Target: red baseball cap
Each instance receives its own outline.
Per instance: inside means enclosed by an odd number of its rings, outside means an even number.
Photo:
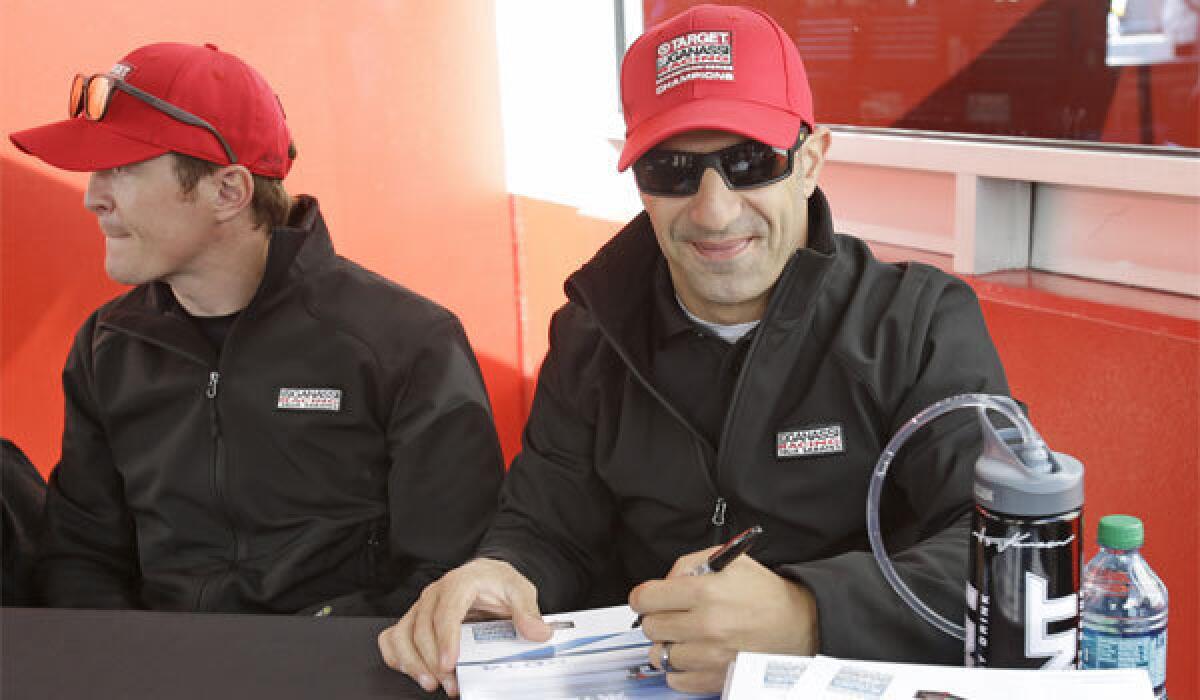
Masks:
[[[751,8],[705,4],[694,7],[650,28],[629,47],[621,69],[621,89],[627,132],[617,169],[624,170],[654,145],[674,135],[690,130],[707,129],[733,132],[779,148],[792,148],[804,123],[814,128],[813,103],[806,72],[794,42],[769,15]]]
[[[283,179],[292,165],[289,150],[291,139],[280,101],[262,76],[245,62],[211,44],[200,46],[177,43],[156,43],[136,49],[114,65],[109,74],[208,122],[228,143],[239,163],[258,175]],[[107,112],[99,122],[80,116],[10,134],[11,141],[20,149],[64,170],[97,171],[138,162],[172,151],[226,166],[231,161],[216,137],[206,129],[181,122],[132,95],[118,90],[113,95]]]

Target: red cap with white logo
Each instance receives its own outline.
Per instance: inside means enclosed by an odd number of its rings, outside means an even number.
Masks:
[[[176,43],[159,43],[138,48],[117,63],[109,74],[208,122],[228,142],[239,163],[258,175],[282,179],[291,167],[290,135],[280,101],[262,76],[248,64],[210,44],[200,46]],[[81,116],[10,134],[10,138],[17,147],[59,168],[77,171],[97,171],[138,162],[173,151],[223,165],[231,163],[218,138],[202,127],[186,124],[133,96],[115,91],[106,114],[99,122]]]
[[[701,129],[729,131],[780,148],[792,148],[804,123],[814,128],[813,103],[806,73],[795,43],[771,17],[758,10],[734,6],[698,5],[647,30],[627,51],[621,70],[621,89],[627,132],[617,169],[622,170],[661,141],[682,132]]]

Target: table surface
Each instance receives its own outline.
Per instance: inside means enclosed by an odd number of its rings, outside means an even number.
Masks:
[[[376,643],[377,634],[393,621],[385,618],[319,618],[284,616],[7,608],[0,611],[0,696],[7,700],[54,698],[205,699],[299,700],[305,698],[352,700],[383,697],[392,700],[445,698],[426,694],[405,675],[389,670],[381,660]]]

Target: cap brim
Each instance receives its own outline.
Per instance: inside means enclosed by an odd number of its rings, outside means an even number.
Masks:
[[[732,132],[780,148],[792,148],[805,119],[800,115],[784,111],[776,107],[751,102],[710,98],[684,102],[640,123],[628,134],[618,162],[618,171],[623,171],[646,152],[664,140],[680,133],[696,130],[716,130]]]
[[[81,118],[74,118],[10,134],[10,139],[17,148],[61,169],[76,171],[98,171],[142,161],[167,153],[168,149],[130,138],[106,127],[103,123]]]

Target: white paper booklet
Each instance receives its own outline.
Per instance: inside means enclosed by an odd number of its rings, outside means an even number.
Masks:
[[[663,674],[648,663],[648,651],[651,644],[639,628],[632,628],[636,615],[627,605],[546,616],[545,620],[555,629],[549,642],[532,642],[519,638],[513,624],[508,620],[463,624],[457,676],[463,700],[496,700],[518,698],[569,698],[583,700],[612,700],[628,698],[697,698],[670,690]]]
[[[724,692],[721,698],[752,698],[764,700],[785,700],[791,690],[814,661],[814,657],[791,656],[744,652],[740,652],[728,670]]]
[[[1154,696],[1145,670],[1058,671],[987,669],[845,660],[822,656],[802,657],[744,653],[739,654],[728,675],[724,698],[739,700],[752,698],[866,700],[1026,700],[1151,700]]]

